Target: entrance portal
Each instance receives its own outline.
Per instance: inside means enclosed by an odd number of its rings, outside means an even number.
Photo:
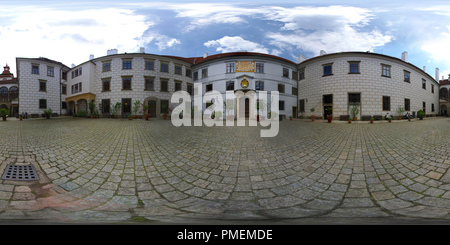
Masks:
[[[148,113],[150,118],[156,118],[157,113],[156,112],[157,106],[157,102],[154,100],[149,100],[148,103]]]

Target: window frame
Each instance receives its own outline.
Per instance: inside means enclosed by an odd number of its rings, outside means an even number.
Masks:
[[[361,74],[360,71],[360,61],[348,61],[349,65],[349,73],[347,74]],[[355,68],[355,64],[356,66],[356,71],[354,70]]]
[[[384,77],[391,78],[391,65],[383,64],[381,64],[382,69],[381,70],[381,76]]]
[[[382,96],[382,111],[391,111],[391,107],[390,96]]]
[[[132,90],[132,77],[122,77],[122,90]],[[129,89],[128,87],[129,85]],[[127,82],[128,81],[130,82]]]

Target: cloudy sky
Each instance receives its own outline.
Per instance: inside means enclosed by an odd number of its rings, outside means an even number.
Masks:
[[[428,74],[435,78],[435,67],[440,68],[440,78],[450,75],[450,1],[444,1],[386,0],[376,1],[349,0],[345,1],[300,0],[294,1],[281,0],[239,1],[232,0],[222,1],[179,1],[175,0],[153,1],[114,1],[83,0],[73,1],[0,1],[0,65],[9,64],[16,75],[15,64],[15,57],[45,57],[62,62],[68,66],[80,64],[88,60],[90,53],[97,57],[106,55],[107,50],[117,48],[119,53],[138,52],[140,47],[144,47],[147,53],[188,57],[201,56],[205,53],[213,54],[243,50],[272,54],[297,62],[300,54],[310,58],[318,55],[321,49],[328,53],[348,51],[370,51],[400,58],[402,52],[408,51],[409,62],[421,68],[426,65]]]

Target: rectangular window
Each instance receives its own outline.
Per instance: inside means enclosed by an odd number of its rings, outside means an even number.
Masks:
[[[382,76],[387,77],[391,77],[391,71],[390,73],[391,66],[382,64]]]
[[[423,111],[426,112],[426,102],[423,102]]]
[[[301,99],[300,101],[299,99],[299,111],[301,112],[305,112],[305,99]]]
[[[175,91],[181,91],[182,89],[182,82],[175,82]]]
[[[256,68],[255,72],[258,73],[264,73],[264,63],[256,63]]]
[[[64,101],[63,100],[61,105],[62,109],[67,109],[67,103]]]
[[[54,67],[47,67],[47,76],[54,77]]]
[[[103,70],[101,71],[106,72],[111,70],[111,63],[109,62],[105,62],[107,63],[103,63],[103,69],[102,67]]]
[[[404,101],[404,105],[405,111],[410,111],[410,99],[405,99]]]
[[[297,81],[298,79],[298,72],[296,71],[292,71],[292,78],[291,76],[292,79]]]
[[[202,78],[206,78],[208,75],[208,69],[206,68],[204,69],[202,69]]]
[[[161,63],[160,71],[163,72],[169,72],[169,65],[166,63]]]
[[[102,91],[110,91],[110,80],[108,79],[104,79],[106,80],[102,80]]]
[[[227,63],[226,66],[226,73],[231,73],[235,72],[235,63]]]
[[[62,85],[62,94],[66,95],[67,93],[67,87],[64,83],[64,85]]]
[[[168,92],[168,80],[161,80],[161,87],[160,91],[163,92]]]
[[[132,69],[132,64],[131,60],[124,60],[123,63],[123,69]]]
[[[282,76],[285,77],[287,77],[288,79],[289,75],[289,69],[287,68],[283,68]]]
[[[404,71],[404,81],[410,83],[410,72],[406,71]]]
[[[226,90],[234,90],[234,81],[227,81],[226,84]]]
[[[280,93],[284,93],[285,91],[285,85],[283,84],[278,84],[278,90]]]
[[[434,112],[435,110],[434,103],[432,103],[431,106],[431,111]]]
[[[39,80],[39,91],[44,92],[46,92],[46,81],[44,80]]]
[[[255,86],[255,90],[259,90],[263,91],[264,89],[264,82],[262,81],[256,81]]]
[[[359,62],[353,61],[351,62],[349,62],[349,74],[358,74],[360,73],[359,68]]]
[[[67,80],[67,72],[62,72],[62,78],[63,80]]]
[[[327,64],[323,65],[323,76],[327,76],[332,75],[332,64]]]
[[[186,69],[186,76],[188,77],[192,77],[192,73],[191,69]]]
[[[40,99],[39,102],[39,109],[47,109],[47,100],[45,99]]]
[[[187,85],[187,91],[192,97],[193,93],[193,84],[189,83]]]
[[[426,90],[426,80],[423,79],[422,82],[422,88]]]
[[[434,95],[434,86],[435,85],[431,84],[431,91]]]
[[[175,65],[175,74],[182,75],[182,67],[178,65]]]
[[[301,80],[305,79],[305,71],[303,67],[301,70],[300,68],[299,76],[299,80]]]
[[[130,77],[126,77],[122,78],[123,83],[122,81],[122,83],[123,87],[122,85],[122,90],[131,90],[131,82],[132,82]]]
[[[279,101],[279,109],[280,111],[284,110],[285,107],[284,102],[285,101]]]
[[[34,74],[39,74],[39,66],[37,65],[32,65],[32,69],[31,73]]]
[[[78,70],[79,75],[82,75],[82,68],[81,66]]]
[[[207,86],[206,84],[206,92],[208,92],[213,90],[213,85],[212,84],[208,84]]]
[[[382,110],[385,111],[390,111],[390,97],[386,96],[383,96],[382,99],[383,101],[382,106]]]
[[[145,90],[148,90],[153,91],[154,89],[154,78],[145,78]]]
[[[328,95],[323,95],[323,104],[332,104],[333,102],[333,95],[331,94],[326,94]]]
[[[296,87],[292,87],[292,95],[298,95],[298,89]]]
[[[193,80],[195,81],[198,80],[198,71],[194,72]]]
[[[348,96],[348,103],[351,104],[357,104],[361,102],[361,94],[359,93],[349,93]]]
[[[145,69],[148,70],[154,70],[154,61],[146,61],[145,64]]]

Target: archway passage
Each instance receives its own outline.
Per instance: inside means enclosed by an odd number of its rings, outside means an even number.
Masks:
[[[441,105],[440,108],[440,114],[445,116],[449,115],[448,107],[445,105]]]

